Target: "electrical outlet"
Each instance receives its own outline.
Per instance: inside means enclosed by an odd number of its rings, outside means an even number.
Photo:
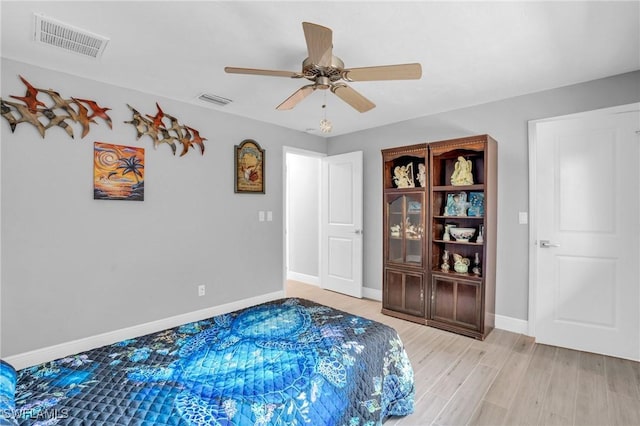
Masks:
[[[205,285],[199,285],[198,288],[198,296],[204,296],[205,294]]]

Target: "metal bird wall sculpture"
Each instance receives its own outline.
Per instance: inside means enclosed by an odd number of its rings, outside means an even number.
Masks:
[[[136,140],[144,136],[149,136],[153,141],[155,150],[160,144],[168,144],[175,156],[177,149],[176,141],[182,145],[181,157],[185,155],[194,144],[199,146],[203,156],[204,152],[204,143],[207,139],[200,136],[198,131],[188,126],[180,124],[178,120],[174,116],[167,114],[161,109],[160,105],[156,102],[157,111],[155,115],[143,114],[129,104],[127,104],[132,113],[132,119],[123,123],[134,125],[136,132]],[[168,124],[165,120],[169,120]]]
[[[44,139],[46,130],[55,127],[60,127],[73,139],[74,135],[72,124],[76,123],[80,124],[82,131],[81,137],[83,138],[90,132],[90,124],[97,124],[95,117],[100,118],[106,122],[108,126],[112,129],[112,120],[105,112],[112,109],[102,107],[92,100],[78,98],[64,99],[58,92],[51,89],[36,88],[23,77],[18,76],[26,87],[26,92],[24,96],[9,95],[10,97],[23,103],[13,102],[0,98],[2,115],[9,123],[13,134],[18,124],[23,122],[32,124]],[[50,99],[49,105],[38,98],[39,94],[44,94]]]

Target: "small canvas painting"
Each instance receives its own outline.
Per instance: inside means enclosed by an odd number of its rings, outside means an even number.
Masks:
[[[94,200],[121,200],[144,201],[144,148],[124,146],[100,142],[94,142]]]

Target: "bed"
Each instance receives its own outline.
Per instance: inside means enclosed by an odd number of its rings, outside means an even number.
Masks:
[[[403,416],[413,412],[414,394],[413,370],[397,332],[386,325],[299,298],[285,298],[91,350],[17,371],[4,361],[0,365],[0,424],[19,425],[324,425],[368,426],[378,425],[390,416]]]

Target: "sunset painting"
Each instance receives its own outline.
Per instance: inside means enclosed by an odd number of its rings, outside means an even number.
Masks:
[[[123,200],[144,201],[144,148],[123,146],[100,142],[94,142],[94,200]]]

